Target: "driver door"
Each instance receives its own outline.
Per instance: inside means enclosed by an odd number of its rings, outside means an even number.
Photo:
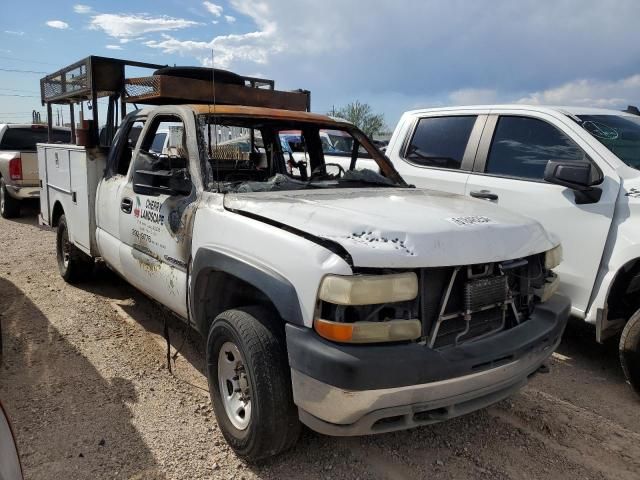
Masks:
[[[187,319],[187,268],[191,247],[191,237],[187,222],[189,207],[195,199],[195,189],[190,183],[189,155],[197,156],[197,152],[188,152],[185,139],[185,122],[179,113],[159,113],[149,119],[138,148],[135,152],[127,183],[122,188],[119,202],[120,214],[119,227],[121,243],[120,258],[123,271],[131,283],[182,317]],[[170,173],[184,176],[190,188],[182,186],[181,193],[176,192],[168,176]]]

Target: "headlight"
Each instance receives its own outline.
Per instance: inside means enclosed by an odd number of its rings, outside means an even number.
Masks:
[[[314,322],[315,329],[320,336],[333,341],[348,343],[369,343],[399,341],[418,339],[421,335],[421,324],[420,320],[392,320],[381,322],[368,322],[364,321],[351,323],[334,322],[322,319],[316,319]]]
[[[561,245],[559,245],[554,248],[550,250],[545,253],[545,269],[550,270],[559,266],[562,260],[563,254]]]
[[[417,275],[412,272],[398,274],[350,276],[326,276],[321,283],[318,295],[320,300],[339,305],[367,305],[389,303],[406,301],[416,299],[418,292],[418,282]]]

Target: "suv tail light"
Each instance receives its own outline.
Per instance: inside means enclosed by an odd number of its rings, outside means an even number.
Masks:
[[[22,172],[22,167],[21,158],[19,155],[10,160],[9,165],[9,175],[11,180],[22,180],[23,177]]]

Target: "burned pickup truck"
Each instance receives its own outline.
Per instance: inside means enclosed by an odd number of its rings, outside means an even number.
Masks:
[[[277,454],[295,444],[302,423],[327,435],[356,435],[386,432],[439,422],[487,406],[517,391],[538,371],[560,341],[570,308],[568,299],[554,294],[558,282],[552,270],[561,261],[560,247],[538,223],[478,200],[411,188],[361,131],[349,123],[308,112],[308,93],[258,88],[251,80],[215,72],[216,105],[202,104],[211,99],[211,82],[188,77],[188,69],[162,69],[153,76],[125,81],[125,94],[115,91],[109,98],[155,105],[130,112],[122,119],[109,149],[41,144],[42,222],[57,228],[57,254],[61,274],[69,282],[81,281],[90,271],[93,259],[100,256],[109,267],[196,329],[206,340],[206,369],[214,411],[225,438],[237,454],[251,461]],[[338,132],[352,143],[348,168],[329,161],[320,138],[327,132]],[[283,150],[282,135],[296,131],[305,156],[294,158]],[[134,96],[126,93],[127,85],[152,85],[152,91]],[[43,101],[78,101],[78,89]],[[65,75],[64,71],[43,79],[44,85]],[[200,104],[176,104],[180,95]],[[376,168],[360,168],[360,161],[375,162]]]

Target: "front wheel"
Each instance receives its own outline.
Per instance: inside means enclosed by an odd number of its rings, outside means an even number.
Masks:
[[[214,320],[210,328],[207,343],[207,373],[211,398],[218,424],[226,440],[238,456],[250,461],[255,461],[278,454],[294,445],[299,435],[301,427],[293,400],[290,376],[283,335],[273,327],[275,318],[268,310],[256,307],[224,311]]]
[[[82,252],[73,245],[69,239],[68,229],[65,215],[62,215],[58,222],[56,241],[56,247],[57,261],[60,273],[63,279],[69,283],[77,283],[87,279],[93,268],[93,259]]]
[[[628,320],[620,339],[619,348],[620,359],[625,376],[627,380],[636,393],[640,396],[640,309]]]

